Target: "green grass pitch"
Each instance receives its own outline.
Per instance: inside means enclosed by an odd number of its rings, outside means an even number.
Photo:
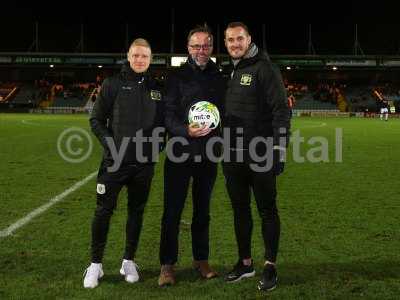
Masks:
[[[300,146],[300,154],[305,157],[312,154],[316,146],[307,144],[312,137],[324,137],[329,144],[328,162],[294,162],[292,145],[284,174],[278,180],[279,191],[278,200],[282,228],[278,267],[279,279],[278,288],[267,296],[272,299],[398,299],[400,292],[400,201],[399,191],[400,171],[400,119],[391,119],[387,122],[374,119],[337,118],[293,118],[292,133],[298,131],[305,140]],[[157,286],[159,267],[158,253],[162,207],[162,162],[159,162],[153,183],[151,195],[145,212],[143,229],[136,260],[140,267],[140,281],[135,284],[127,284],[118,273],[123,252],[126,214],[126,191],[122,192],[112,220],[103,266],[105,275],[95,290],[85,290],[82,285],[83,273],[89,262],[90,226],[95,206],[96,183],[94,178],[9,236],[0,237],[0,299],[265,299],[265,294],[257,291],[256,286],[262,270],[263,250],[258,216],[253,202],[254,229],[252,250],[257,272],[256,277],[233,284],[226,284],[222,277],[208,281],[202,280],[191,268],[191,245],[190,241],[191,199],[187,199],[181,226],[179,261],[177,267],[177,286],[162,289]],[[0,231],[4,229],[97,170],[101,157],[101,148],[92,134],[93,150],[88,159],[79,163],[65,162],[57,152],[57,138],[68,127],[78,127],[90,132],[87,115],[54,115],[0,114]],[[224,186],[224,182],[220,169],[212,199],[210,234],[210,262],[221,275],[225,274],[238,259],[233,230],[232,210]],[[341,150],[343,162],[335,162],[335,128],[342,128],[343,138]],[[70,143],[74,149],[86,146],[83,142],[76,140]]]

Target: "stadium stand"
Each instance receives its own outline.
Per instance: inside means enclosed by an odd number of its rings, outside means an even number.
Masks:
[[[36,97],[37,93],[35,87],[31,84],[21,84],[18,91],[15,96],[13,100],[13,103],[18,104],[37,104],[37,99]]]

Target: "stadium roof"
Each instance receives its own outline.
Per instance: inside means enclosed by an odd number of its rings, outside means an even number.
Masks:
[[[215,48],[219,47],[221,54],[225,51],[223,41],[223,31],[228,22],[240,20],[248,24],[254,41],[260,46],[264,44],[270,54],[308,54],[312,48],[318,55],[352,55],[356,50],[367,55],[395,55],[400,53],[400,26],[396,15],[393,19],[391,14],[398,13],[400,4],[396,4],[391,8],[386,7],[381,3],[376,3],[372,6],[360,3],[353,4],[348,0],[345,5],[337,1],[324,4],[304,3],[286,3],[284,8],[273,8],[268,1],[266,8],[261,8],[261,4],[244,5],[239,8],[236,4],[219,9],[204,2],[204,8],[190,7],[190,2],[174,8],[154,4],[152,8],[116,4],[114,9],[97,5],[86,8],[64,4],[60,7],[53,6],[43,11],[38,9],[32,11],[12,10],[4,9],[0,23],[0,51],[25,51],[38,49],[43,52],[83,52],[117,53],[124,52],[130,41],[139,36],[147,38],[152,45],[154,53],[186,53],[186,35],[193,26],[206,22],[213,28],[216,41]],[[355,45],[355,27],[357,23],[358,44]],[[38,45],[35,44],[36,21],[38,32]],[[173,39],[171,32],[172,22],[174,26]],[[311,23],[311,39],[309,38],[310,28]]]

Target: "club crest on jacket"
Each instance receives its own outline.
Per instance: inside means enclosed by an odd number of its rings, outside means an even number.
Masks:
[[[241,85],[244,85],[249,86],[251,83],[252,79],[252,75],[250,74],[242,74],[240,82]]]
[[[151,90],[150,93],[151,99],[154,100],[158,101],[161,100],[161,92],[156,90]]]

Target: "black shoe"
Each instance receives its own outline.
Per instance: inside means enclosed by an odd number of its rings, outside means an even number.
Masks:
[[[230,283],[239,281],[243,278],[252,277],[255,275],[255,271],[252,263],[250,266],[245,266],[242,261],[240,261],[234,266],[233,270],[228,273],[225,277],[225,281]]]
[[[263,273],[261,279],[258,284],[258,289],[264,291],[270,291],[276,288],[277,282],[277,273],[276,268],[275,266],[271,264],[267,264],[264,268]]]

